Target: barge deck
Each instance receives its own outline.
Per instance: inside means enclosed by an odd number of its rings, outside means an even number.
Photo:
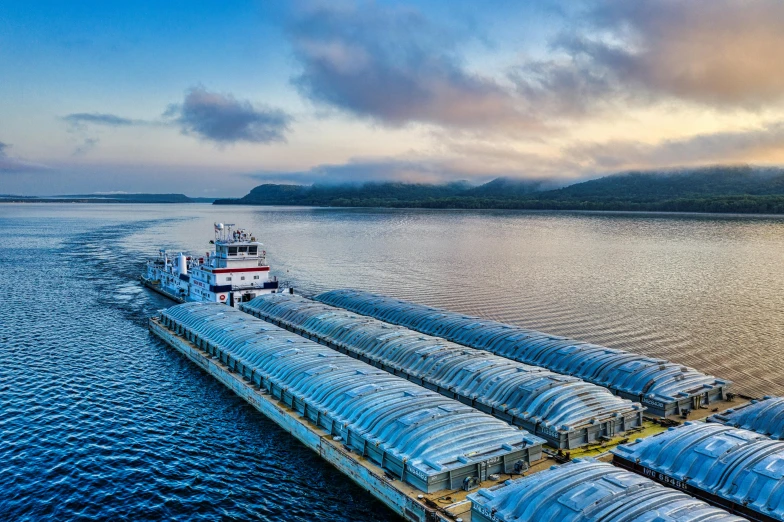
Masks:
[[[640,431],[643,427],[643,406],[617,397],[604,388],[570,377],[566,377],[541,368],[524,364],[416,332],[298,296],[283,294],[271,294],[240,305],[240,310],[301,336],[468,405],[528,431],[546,440],[555,448],[571,450],[590,444],[609,441],[628,432]]]
[[[668,361],[552,335],[512,325],[362,291],[345,289],[326,292],[313,297],[317,301],[356,313],[474,348],[487,351],[526,364],[540,366],[561,374],[574,376],[606,388],[618,396],[644,404],[649,414],[665,417],[686,414],[725,401],[732,383]]]
[[[149,331],[220,382],[351,479],[403,518],[412,522],[456,522],[459,518],[464,522],[471,522],[471,503],[467,498],[468,492],[460,489],[425,493],[398,479],[393,479],[377,464],[347,449],[342,442],[334,439],[331,434],[266,392],[254,386],[239,374],[231,370],[227,365],[198,348],[192,343],[164,326],[158,317],[149,320]],[[499,474],[496,480],[487,480],[479,484],[479,488],[489,488],[521,475]],[[526,474],[545,469],[554,464],[555,460],[547,458],[532,465]]]

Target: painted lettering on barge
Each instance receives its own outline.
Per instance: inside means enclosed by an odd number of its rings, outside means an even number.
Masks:
[[[642,401],[643,403],[658,407],[662,407],[662,408],[666,405],[662,402],[647,398],[643,398]]]
[[[538,429],[541,434],[549,436],[554,438],[558,438],[559,436],[558,432],[555,429],[543,426],[540,426]]]
[[[671,477],[664,474],[660,472],[648,468],[642,467],[641,471],[644,476],[652,478],[663,484],[680,489],[684,490],[688,490],[688,485],[684,482]]]
[[[495,514],[495,510],[489,508],[485,506],[479,505],[475,503],[472,508],[488,519],[495,522],[497,521],[500,522],[500,520]]]

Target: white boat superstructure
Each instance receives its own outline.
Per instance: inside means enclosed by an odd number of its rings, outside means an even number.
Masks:
[[[146,272],[141,279],[145,285],[179,302],[194,301],[202,301],[223,303],[236,307],[242,302],[246,302],[261,294],[275,293],[281,291],[277,277],[270,277],[270,267],[266,261],[266,254],[261,243],[246,230],[235,228],[234,224],[215,223],[214,251],[206,253],[204,257],[189,256],[183,253],[172,255],[161,249],[158,258],[148,261]]]

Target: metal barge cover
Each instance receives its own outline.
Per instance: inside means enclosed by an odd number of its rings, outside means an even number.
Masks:
[[[503,484],[489,489],[483,489],[468,496],[472,501],[472,522],[644,522],[741,522],[745,520],[676,490],[661,485],[653,481],[603,462],[587,459],[576,459],[568,463],[518,480],[510,480]]]
[[[619,446],[613,450],[613,463],[670,486],[678,488],[720,507],[754,521],[769,522],[784,520],[784,441],[776,441],[757,433],[712,423],[688,423],[631,444]]]
[[[707,421],[752,431],[765,435],[777,440],[784,440],[784,397],[766,397],[761,400],[753,400],[748,404],[710,416]]]
[[[160,327],[186,341],[215,359],[253,386],[264,390],[302,416],[298,426],[282,426],[303,441],[305,431],[313,432],[305,420],[337,437],[346,448],[383,468],[387,474],[423,492],[468,489],[495,473],[520,472],[542,457],[543,440],[458,402],[444,397],[234,309],[217,303],[187,303],[162,311]],[[368,489],[356,469],[342,470]],[[408,520],[421,520],[408,515]]]
[[[532,432],[559,448],[572,449],[588,443],[597,442],[642,425],[642,406],[611,394],[608,390],[573,377],[563,376],[542,368],[527,365],[497,356],[485,351],[473,349],[298,296],[286,294],[271,294],[258,297],[240,306],[241,310],[344,353],[493,415]]]
[[[731,382],[706,375],[694,369],[663,360],[648,357],[502,323],[361,291],[344,289],[331,291],[315,296],[316,300],[424,333],[444,338],[460,344],[483,350],[524,363],[545,367],[555,372],[574,376],[609,389],[622,397],[643,403],[650,413],[661,416],[677,414],[725,399]]]

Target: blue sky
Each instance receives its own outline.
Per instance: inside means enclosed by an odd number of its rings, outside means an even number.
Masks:
[[[239,196],[261,182],[332,182],[382,180],[433,182],[464,179],[479,183],[498,176],[577,179],[637,168],[665,168],[722,163],[783,164],[784,158],[784,4],[775,0],[607,0],[512,2],[254,1],[127,2],[10,0],[0,4],[0,193],[39,195],[92,192],[182,192],[192,195]]]

